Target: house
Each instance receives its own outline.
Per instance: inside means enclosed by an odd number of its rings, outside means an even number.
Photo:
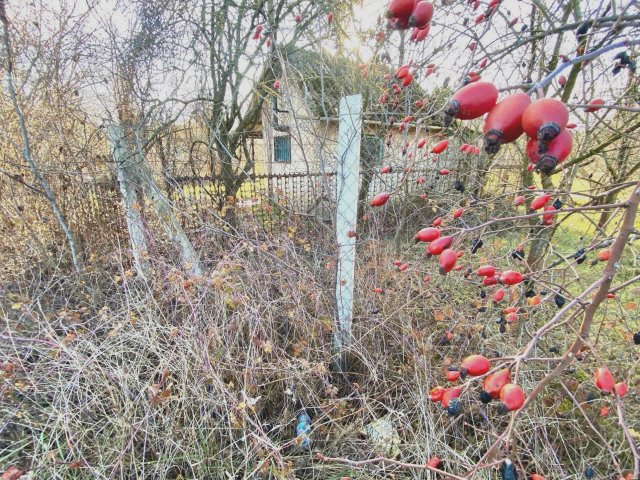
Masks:
[[[338,115],[338,105],[341,97],[358,93],[363,94],[363,127],[361,149],[362,165],[366,168],[377,168],[386,164],[403,169],[412,162],[405,144],[415,142],[416,138],[432,135],[443,128],[439,125],[418,126],[413,122],[403,129],[399,126],[408,111],[415,111],[414,101],[426,98],[426,93],[415,83],[402,91],[398,98],[399,103],[395,108],[380,104],[379,99],[384,93],[383,84],[394,82],[383,79],[385,75],[391,76],[393,72],[379,66],[375,72],[368,71],[351,61],[322,52],[299,51],[287,56],[279,74],[280,88],[271,95],[263,105],[261,124],[263,144],[263,171],[267,174],[315,174],[335,171],[339,122]],[[392,102],[394,97],[392,92],[389,96]]]

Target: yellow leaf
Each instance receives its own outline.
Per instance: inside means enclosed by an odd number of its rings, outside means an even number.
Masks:
[[[17,302],[12,304],[11,307],[12,310],[20,310],[23,305],[22,303]]]

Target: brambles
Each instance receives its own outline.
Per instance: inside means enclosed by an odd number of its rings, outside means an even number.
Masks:
[[[107,49],[82,25],[82,11],[34,26],[58,7],[36,0],[9,12],[15,49],[2,57],[14,61],[16,86],[36,160],[79,241],[79,257],[86,262],[77,275],[69,275],[70,245],[49,209],[37,174],[26,169],[19,123],[5,94],[2,179],[3,315],[0,410],[11,442],[1,441],[2,459],[39,477],[217,478],[223,473],[230,477],[316,478],[433,476],[426,465],[437,453],[454,479],[542,472],[550,478],[578,477],[589,464],[604,478],[624,476],[631,466],[637,387],[637,283],[633,183],[638,147],[633,63],[640,24],[630,5],[587,0],[554,6],[526,0],[516,7],[495,1],[446,2],[428,3],[392,1],[390,32],[369,5],[228,1],[214,11],[186,1],[175,11],[158,2],[131,1],[127,26],[103,33]],[[571,113],[571,124],[542,109],[529,142],[523,138],[526,110],[547,101]],[[202,261],[202,275],[192,275],[172,235],[182,226]],[[363,100],[347,130],[362,134],[345,144],[343,97],[361,94]],[[607,364],[616,382],[603,399],[591,379],[596,367]],[[358,430],[371,424],[397,431],[388,449]],[[122,178],[125,158],[161,182]],[[113,124],[124,129],[127,142],[106,143]],[[571,36],[577,17],[590,22],[576,45]],[[87,28],[111,24],[99,8]],[[585,112],[585,102],[598,96],[604,101],[593,114]],[[167,199],[164,211],[152,211],[160,191]],[[110,154],[126,143],[131,150],[114,161]],[[322,456],[305,455],[299,447],[322,450]],[[136,250],[136,233],[148,243]],[[480,367],[467,363],[478,354]],[[588,58],[576,59],[578,47]]]

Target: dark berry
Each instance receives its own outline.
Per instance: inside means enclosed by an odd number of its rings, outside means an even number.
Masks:
[[[640,345],[640,332],[636,332],[633,338],[635,346],[636,345]]]
[[[554,298],[554,301],[558,308],[562,308],[564,306],[565,302],[565,300],[563,296],[559,294],[556,294]]]
[[[486,291],[482,290],[480,292],[480,296],[482,299],[486,298]]]
[[[480,394],[480,399],[483,404],[487,404],[491,402],[492,400],[492,398],[488,392],[484,391],[483,390]]]
[[[514,250],[511,255],[513,259],[519,260],[520,261],[524,260],[525,256],[525,254],[524,249],[520,250]]]
[[[573,256],[574,260],[575,258],[577,264],[582,264],[586,259],[586,249],[584,248],[580,248]]]
[[[448,414],[453,416],[458,414],[460,411],[461,407],[459,399],[455,398],[451,400],[450,399],[449,404],[447,410]]]
[[[499,327],[499,331],[501,334],[505,334],[506,332],[506,325],[505,323],[501,323]]]
[[[525,292],[525,297],[528,298],[534,297],[536,294],[536,292],[534,290],[530,289]]]
[[[465,189],[464,185],[460,180],[456,180],[454,183],[454,188],[455,190],[461,192],[459,193],[463,193]]]
[[[586,35],[589,30],[591,25],[591,21],[586,21],[580,25],[576,31],[576,36],[579,37]]]
[[[552,206],[557,210],[561,209],[563,206],[564,205],[562,201],[558,198],[553,202]]]
[[[585,471],[585,478],[587,478],[589,480],[593,478],[595,473],[593,468],[590,465]]]
[[[474,238],[472,242],[472,246],[471,253],[474,254],[476,253],[478,249],[479,249],[483,246],[483,242],[482,239],[478,238]]]

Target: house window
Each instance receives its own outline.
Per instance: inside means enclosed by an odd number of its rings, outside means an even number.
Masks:
[[[288,136],[276,136],[274,139],[274,158],[275,162],[287,163],[291,162],[291,137],[287,135]]]
[[[362,143],[362,147],[361,156],[365,163],[370,166],[379,165],[382,163],[383,155],[383,139],[374,135],[364,135]]]

